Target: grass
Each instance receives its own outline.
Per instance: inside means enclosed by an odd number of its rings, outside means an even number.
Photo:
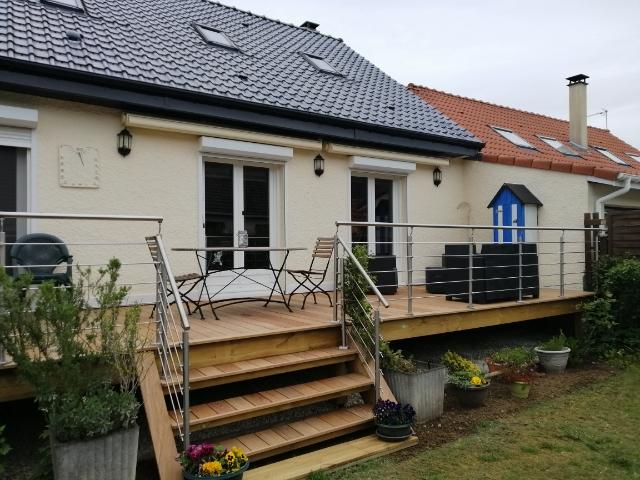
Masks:
[[[492,479],[500,480],[541,479],[555,478],[589,480],[594,479],[640,479],[640,449],[638,439],[640,430],[640,365],[628,368],[606,381],[567,395],[543,402],[506,419],[482,423],[473,434],[446,445],[430,450],[417,451],[414,455],[385,457],[334,472],[319,472],[309,476],[309,480],[368,480],[376,478],[404,480]]]

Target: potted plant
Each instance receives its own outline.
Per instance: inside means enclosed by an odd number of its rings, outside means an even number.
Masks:
[[[182,467],[183,471],[183,478],[187,480],[238,480],[242,479],[244,473],[249,467],[250,463],[246,455],[241,449],[234,447],[228,450],[221,446],[215,447],[211,444],[203,443],[201,444],[192,444],[183,452],[179,455],[178,460]]]
[[[553,337],[534,349],[540,364],[546,372],[551,374],[564,373],[568,362],[571,350],[568,346],[568,340],[561,330],[559,335]]]
[[[382,367],[385,379],[399,402],[412,405],[416,412],[416,422],[421,423],[439,416],[443,414],[444,390],[446,379],[446,371],[444,366],[427,363],[419,362],[410,357],[406,357],[401,350],[393,350],[386,341],[380,341],[380,348],[382,359]]]
[[[3,435],[3,433],[5,426],[3,425],[1,426],[0,427],[0,460],[1,460],[3,456],[7,455],[11,449],[10,448]],[[1,476],[4,472],[4,467],[2,463],[0,463],[0,474]]]
[[[92,277],[90,270],[81,271],[76,284],[61,288],[47,282],[34,289],[27,274],[13,280],[0,269],[0,340],[17,364],[17,372],[32,385],[37,405],[45,415],[51,446],[54,479],[135,479],[139,430],[136,422],[140,404],[135,396],[141,371],[141,359],[138,354],[141,344],[138,332],[140,311],[136,305],[121,313],[121,308],[130,288],[118,286],[120,262],[113,258],[106,267],[99,270],[97,278]]]
[[[443,355],[442,359],[443,363],[448,369],[449,382],[456,390],[457,398],[462,407],[475,408],[485,405],[487,394],[490,383],[478,365],[454,352],[448,351]]]
[[[533,367],[535,363],[535,355],[531,349],[524,346],[506,347],[496,352],[496,356],[505,363],[501,371],[506,382],[510,383],[510,389],[512,396],[522,399],[528,398],[531,388],[533,373]]]
[[[401,441],[410,437],[412,433],[412,427],[415,423],[416,413],[412,406],[408,404],[404,404],[388,400],[378,400],[373,410],[375,423],[377,428],[376,433],[381,439],[389,441]]]

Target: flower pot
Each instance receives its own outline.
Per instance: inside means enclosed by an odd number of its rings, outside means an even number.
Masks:
[[[376,424],[376,433],[378,437],[384,440],[389,441],[401,441],[406,439],[411,436],[412,432],[411,424],[399,425],[390,425]]]
[[[484,406],[487,397],[490,384],[488,383],[483,385],[463,387],[455,387],[457,393],[456,394],[460,405],[466,408],[476,408]]]
[[[537,346],[534,350],[538,356],[539,362],[547,373],[551,374],[564,373],[566,368],[571,349],[567,347],[563,348],[562,350],[556,351],[545,350]]]
[[[510,389],[512,396],[517,398],[524,399],[528,398],[530,392],[531,386],[530,382],[519,381],[515,381],[510,384]]]
[[[114,479],[125,480],[135,480],[138,448],[139,426],[130,429],[114,432],[106,436],[84,441],[61,443],[52,440],[52,458],[54,478],[58,480],[110,480]]]
[[[504,369],[505,365],[501,363],[497,363],[488,358],[488,359],[485,360],[489,373],[493,373],[502,371]]]
[[[389,370],[384,370],[384,377],[398,402],[412,405],[416,412],[416,421],[419,423],[425,422],[431,419],[441,416],[443,412],[444,390],[446,379],[446,368],[443,366],[435,366],[431,368],[425,368],[415,373],[406,373]]]
[[[211,476],[202,476],[183,472],[183,478],[186,480],[241,480],[245,471],[249,468],[250,461],[245,464],[237,471],[221,475]]]

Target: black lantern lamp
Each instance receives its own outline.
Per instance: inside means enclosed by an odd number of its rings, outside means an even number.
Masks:
[[[436,187],[438,187],[442,182],[442,172],[439,167],[436,167],[433,171],[433,182]]]
[[[132,136],[130,132],[125,128],[118,133],[117,138],[117,144],[118,148],[117,149],[120,154],[124,157],[128,155],[131,151],[132,140]]]
[[[323,157],[319,154],[314,158],[314,171],[317,176],[321,176],[324,172],[324,167],[325,161]]]

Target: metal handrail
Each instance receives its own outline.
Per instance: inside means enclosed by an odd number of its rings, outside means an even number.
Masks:
[[[172,292],[175,292],[175,298],[183,330],[190,330],[190,324],[181,298],[178,292],[179,292],[166,252],[161,236],[157,234],[156,239],[158,245],[159,257],[159,261],[163,264],[167,274],[170,287]]]
[[[552,231],[579,231],[581,232],[599,230],[600,228],[596,226],[588,228],[589,227],[541,227],[519,226],[470,225],[450,224],[425,224],[409,223],[363,222],[341,221],[336,221],[336,226],[362,226],[383,227],[394,228],[392,227],[407,228],[422,228],[445,229],[463,229],[486,230],[492,230],[496,229],[503,230]]]
[[[146,216],[124,215],[92,214],[78,214],[56,213],[34,212],[12,212],[0,211],[0,218],[23,218],[46,219],[64,219],[87,220],[102,220],[125,221],[147,221],[161,223],[163,222],[163,217],[159,216]]]
[[[374,293],[380,302],[385,308],[389,308],[389,304],[385,298],[374,283],[368,273],[364,269],[350,249],[344,241],[338,236],[336,236],[336,241],[341,244],[348,256],[355,265],[360,273],[361,273],[367,282],[368,285]],[[336,254],[337,257],[337,251]]]

